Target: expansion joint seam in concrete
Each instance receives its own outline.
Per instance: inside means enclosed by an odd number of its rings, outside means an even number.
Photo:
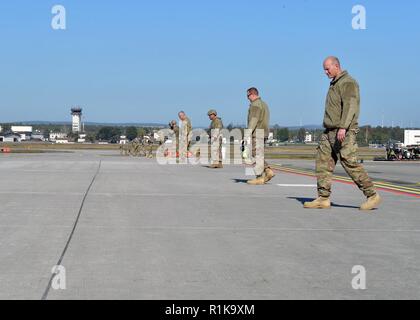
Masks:
[[[59,259],[56,265],[59,266],[61,265],[63,260],[72,240],[79,222],[83,209],[85,203],[89,193],[100,171],[102,161],[100,161],[97,170],[90,183],[84,195],[75,221],[71,232],[65,246]],[[42,300],[46,300],[48,297],[49,292],[55,275],[53,274],[50,279],[48,283],[47,287],[42,297]]]

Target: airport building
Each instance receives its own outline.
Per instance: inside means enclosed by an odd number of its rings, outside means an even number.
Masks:
[[[420,145],[420,130],[405,130],[405,134],[404,143],[405,146]]]
[[[79,133],[83,131],[82,124],[82,108],[77,107],[71,109],[72,121],[72,132],[75,133]]]
[[[20,140],[23,141],[30,140],[33,131],[33,127],[31,126],[12,126],[11,128],[11,132],[16,135],[18,135],[20,136]]]
[[[49,135],[49,140],[53,142],[57,141],[55,140],[63,139],[67,139],[67,135],[68,134],[64,133],[51,132]]]
[[[78,139],[77,142],[80,143],[86,143],[86,139],[87,135],[85,134],[80,134]]]
[[[119,144],[124,145],[129,143],[129,139],[128,141],[127,136],[123,136],[125,135],[121,136],[120,135],[120,139]]]
[[[8,143],[21,142],[21,136],[16,134],[11,133],[7,133],[9,134],[0,135],[0,142]]]

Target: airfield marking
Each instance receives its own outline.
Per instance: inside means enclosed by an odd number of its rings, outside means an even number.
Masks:
[[[179,197],[210,198],[242,198],[277,198],[279,194],[260,194],[262,195],[254,194],[251,195],[247,194],[234,194],[230,193],[220,194],[213,193],[209,194],[185,193],[116,193],[118,192],[110,193],[97,192],[90,195],[92,196],[121,197],[119,196],[136,197],[156,197],[160,198],[165,197]]]
[[[99,164],[96,172],[92,179],[90,184],[87,189],[82,200],[80,208],[77,216],[72,230],[63,251],[57,263],[56,262],[56,266],[60,266],[69,247],[75,232],[82,213],[85,202],[90,191],[96,179],[99,174],[101,167],[102,161],[99,161]],[[46,300],[50,291],[55,275],[56,274],[53,274],[50,279],[48,283],[47,287],[42,297],[42,300]]]
[[[390,183],[374,181],[375,186],[382,191],[389,192],[401,195],[404,195],[417,198],[420,198],[420,189],[418,189],[396,185]],[[316,174],[312,171],[306,170],[283,167],[284,166],[271,165],[275,170],[280,172],[289,173],[311,177],[316,178]],[[349,178],[335,175],[334,175],[332,179],[337,182],[339,182],[350,185],[355,183]]]
[[[303,184],[277,184],[277,186],[282,187],[307,187],[312,188],[317,187],[317,185]]]
[[[3,195],[44,195],[48,196],[55,195],[61,195],[64,193],[62,192],[47,192],[49,191],[41,192],[34,192],[26,191],[28,192],[22,191],[0,191],[0,194]],[[65,194],[69,196],[78,196],[83,195],[83,192],[66,192]]]

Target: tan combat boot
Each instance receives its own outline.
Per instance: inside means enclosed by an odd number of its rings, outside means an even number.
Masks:
[[[262,177],[257,177],[256,179],[250,180],[246,183],[249,185],[255,185],[253,186],[261,185],[265,185],[265,180],[264,176],[260,176]]]
[[[304,208],[309,209],[330,209],[331,207],[331,202],[329,198],[319,197],[319,198],[311,202],[305,202],[304,204]]]
[[[223,168],[223,164],[221,163],[217,163],[219,164],[213,164],[208,168],[213,169],[221,169]]]
[[[378,193],[373,196],[368,198],[366,202],[361,205],[360,210],[365,211],[369,211],[374,209],[378,207],[382,200]]]
[[[266,170],[265,168],[265,183],[267,183],[272,180],[275,176],[275,175],[271,168],[267,168]]]

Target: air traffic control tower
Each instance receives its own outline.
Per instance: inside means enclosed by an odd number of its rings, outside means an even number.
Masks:
[[[80,133],[82,130],[82,108],[78,107],[71,109],[72,119],[72,132],[75,133]]]

